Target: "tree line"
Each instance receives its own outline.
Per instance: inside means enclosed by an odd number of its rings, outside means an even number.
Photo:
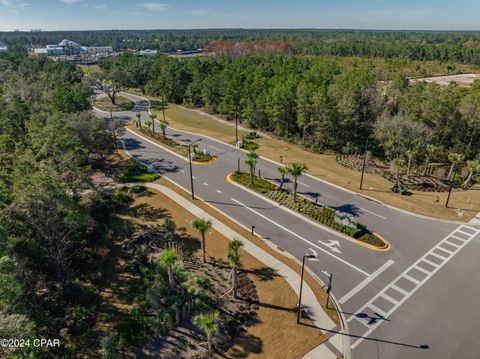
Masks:
[[[33,32],[0,32],[0,42],[12,46],[16,45],[27,46],[42,46],[58,43],[66,38],[86,46],[112,45],[116,51],[147,49],[154,49],[164,52],[170,52],[179,49],[194,49],[206,47],[216,47],[215,41],[235,41],[262,40],[285,41],[294,54],[306,55],[353,56],[367,57],[400,58],[419,60],[434,60],[446,62],[456,62],[470,64],[480,64],[480,33],[473,31],[391,31],[299,29],[268,29],[263,30],[243,29],[207,29],[205,30],[127,30],[81,31]]]
[[[466,159],[475,159],[480,151],[480,82],[468,88],[451,84],[444,87],[423,82],[410,83],[406,77],[434,69],[446,69],[447,65],[401,61],[289,56],[267,56],[219,57],[181,61],[164,56],[146,58],[124,55],[114,60],[101,63],[102,76],[124,87],[136,87],[150,95],[163,96],[167,101],[192,107],[200,107],[211,113],[219,114],[230,120],[237,118],[249,127],[269,132],[289,141],[303,144],[307,148],[319,152],[331,151],[342,154],[363,153],[367,137],[371,140],[371,148],[378,157],[391,160],[401,157],[412,164],[426,159],[447,162],[450,153],[459,153]],[[435,146],[434,154],[427,151],[427,145]]]
[[[24,53],[9,52],[0,56],[0,333],[2,338],[58,338],[61,342],[61,348],[18,348],[15,354],[21,357],[50,358],[65,358],[76,352],[91,335],[91,327],[95,323],[94,308],[98,301],[92,288],[102,269],[102,253],[108,249],[108,240],[115,231],[115,211],[122,203],[122,197],[117,198],[111,191],[96,190],[91,181],[92,168],[97,167],[114,149],[113,134],[108,124],[92,116],[89,98],[92,92],[91,87],[83,83],[83,75],[73,64],[52,62],[45,59],[32,59]],[[13,349],[0,348],[0,356],[5,357],[12,354]]]

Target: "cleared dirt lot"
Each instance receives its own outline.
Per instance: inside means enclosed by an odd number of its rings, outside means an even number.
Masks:
[[[412,82],[423,81],[430,83],[436,83],[440,85],[445,86],[452,82],[456,82],[459,86],[469,86],[476,80],[480,80],[480,74],[474,73],[470,73],[468,74],[448,75],[444,76],[426,77],[425,78],[413,79],[409,80]]]

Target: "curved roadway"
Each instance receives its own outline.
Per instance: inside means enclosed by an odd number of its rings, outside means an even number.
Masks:
[[[215,163],[205,166],[194,166],[195,193],[202,199],[248,228],[254,225],[256,233],[298,258],[307,253],[317,252],[318,260],[307,263],[308,267],[326,282],[324,270],[333,273],[333,291],[342,309],[342,314],[348,326],[349,334],[345,334],[351,345],[353,358],[371,359],[382,358],[478,359],[480,355],[480,342],[476,337],[480,329],[480,277],[477,273],[480,250],[480,228],[416,216],[383,205],[309,176],[299,178],[299,191],[308,197],[318,195],[319,202],[350,213],[389,240],[392,249],[384,253],[367,249],[307,221],[226,181],[225,176],[236,169],[238,158],[244,170],[245,152],[211,138],[167,128],[167,136],[186,143],[202,138],[198,149],[204,149],[219,157]],[[129,131],[121,137],[129,153],[145,163],[153,165],[158,172],[189,191],[190,183],[188,161]],[[148,101],[138,96],[122,94],[136,102],[135,108],[114,115],[133,120],[138,112],[142,113],[142,121],[148,121]],[[263,177],[278,181],[277,164],[260,157],[257,167]],[[97,111],[98,116],[109,117],[104,113]],[[291,181],[286,183],[286,187],[293,186]]]

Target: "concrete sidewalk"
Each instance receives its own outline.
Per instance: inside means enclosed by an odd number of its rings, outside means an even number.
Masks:
[[[275,270],[275,272],[286,280],[298,297],[300,284],[300,276],[289,267],[253,243],[212,216],[208,213],[166,186],[154,183],[135,183],[128,186],[141,185],[156,190],[164,194],[194,215],[200,218],[211,220],[213,228],[230,240],[236,238],[243,241],[245,250],[269,267]],[[333,330],[337,327],[324,311],[318,301],[309,285],[304,282],[302,296],[302,303],[305,311],[317,327],[327,330]],[[328,340],[303,357],[311,359],[317,358],[326,359],[336,359],[343,352],[342,337],[337,334],[329,337],[327,333]]]

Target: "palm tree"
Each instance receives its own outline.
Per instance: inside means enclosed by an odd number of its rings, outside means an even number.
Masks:
[[[451,163],[451,165],[447,178],[447,180],[450,180],[452,176],[457,164],[462,161],[463,157],[463,155],[459,153],[452,153],[454,152],[450,153],[449,152],[448,159]]]
[[[304,172],[304,171],[308,169],[306,164],[301,164],[293,162],[288,168],[288,172],[293,176],[294,180],[294,202],[298,201],[297,200],[297,197],[298,179]]]
[[[163,117],[163,121],[167,122],[166,121],[165,114],[165,111],[168,107],[168,102],[167,104],[164,100],[164,96],[162,92],[161,97],[161,104],[160,102],[159,106],[162,111]]]
[[[259,156],[254,152],[252,151],[247,154],[247,159],[252,159],[256,161],[255,164],[254,168],[253,169],[254,174],[255,174],[256,166],[256,165],[258,161]]]
[[[201,236],[201,243],[202,257],[203,263],[206,263],[206,246],[205,235],[207,231],[211,228],[212,224],[213,223],[209,220],[203,219],[200,219],[193,221],[192,225],[198,232]]]
[[[238,275],[237,270],[242,267],[240,256],[240,249],[244,246],[243,242],[237,239],[233,239],[229,244],[228,248],[228,252],[227,256],[229,265],[232,269],[232,295],[234,299],[237,299],[237,287],[238,283],[237,276]]]
[[[284,179],[285,181],[285,174],[286,176],[289,172],[289,171],[288,167],[284,166],[282,166],[278,168],[278,172],[280,173],[281,179],[280,184],[278,189],[281,190],[283,189]]]
[[[155,121],[157,116],[154,114],[152,113],[149,115],[152,123],[152,132],[155,132]]]
[[[167,268],[169,286],[172,288],[174,287],[174,282],[173,267],[178,260],[178,255],[175,249],[169,249],[164,252],[159,258],[159,263]]]
[[[256,159],[252,158],[248,158],[248,155],[245,163],[249,168],[250,170],[250,186],[254,187],[254,177],[255,167],[257,163]]]
[[[475,173],[480,170],[480,161],[478,160],[469,160],[471,161],[467,161],[467,166],[470,172],[467,178],[463,184],[464,187],[467,187],[471,181]]]
[[[406,176],[409,177],[410,175],[411,165],[413,160],[417,155],[417,151],[412,150],[408,150],[406,153],[406,155],[408,159],[407,167],[407,171]]]
[[[196,315],[193,319],[193,323],[199,328],[204,331],[207,337],[207,344],[209,349],[212,349],[211,340],[212,336],[218,333],[219,329],[218,320],[219,322],[219,316],[218,312],[211,312],[209,313],[205,313]]]
[[[430,162],[431,160],[434,156],[438,148],[438,147],[432,144],[428,144],[426,147],[427,154],[425,162],[425,168],[424,175],[426,175],[428,171]]]
[[[145,124],[150,131],[151,133],[151,128],[152,122],[150,121],[146,121]]]
[[[161,120],[159,123],[161,130],[162,130],[163,138],[166,139],[166,129],[168,125],[168,122],[165,120]]]
[[[398,186],[400,186],[400,179],[399,175],[400,173],[400,169],[404,167],[405,163],[405,160],[402,158],[398,157],[393,160],[393,164],[395,168],[395,172],[396,184]]]
[[[141,113],[136,113],[137,123],[137,128],[138,126],[141,130],[142,125],[141,127]]]

